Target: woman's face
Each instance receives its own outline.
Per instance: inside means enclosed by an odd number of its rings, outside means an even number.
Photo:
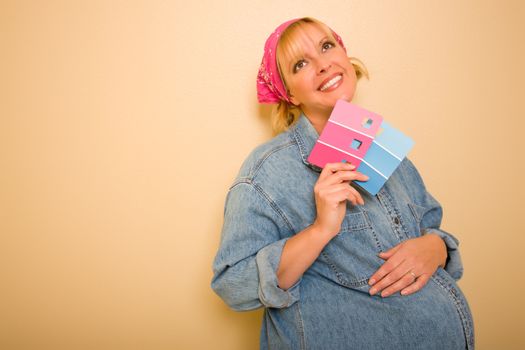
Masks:
[[[326,33],[315,25],[307,24],[297,34],[297,41],[302,55],[298,58],[286,59],[279,63],[290,94],[290,99],[293,104],[299,106],[306,115],[311,118],[328,118],[338,98],[351,102],[355,91],[357,78],[354,68],[350,62],[344,49]]]

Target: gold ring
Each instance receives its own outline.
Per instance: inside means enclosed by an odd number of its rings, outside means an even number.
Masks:
[[[414,278],[414,280],[418,278],[417,277],[413,272],[414,271],[409,271],[409,272]]]

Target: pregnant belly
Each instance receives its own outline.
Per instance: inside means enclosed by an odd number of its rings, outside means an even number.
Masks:
[[[302,282],[300,307],[304,325],[305,341],[308,349],[423,349],[466,349],[466,340],[464,319],[466,315],[460,304],[462,299],[461,292],[453,282],[454,293],[449,288],[446,272],[440,270],[437,278],[432,278],[422,290],[409,296],[402,296],[398,293],[386,298],[369,295],[367,285],[360,288],[345,288],[327,279],[315,278],[304,278]]]

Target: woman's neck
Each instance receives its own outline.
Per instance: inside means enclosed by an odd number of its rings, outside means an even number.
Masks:
[[[328,113],[315,113],[303,111],[303,113],[307,118],[320,136],[330,116],[331,111]]]

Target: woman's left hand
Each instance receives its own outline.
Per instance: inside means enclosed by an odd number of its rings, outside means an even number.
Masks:
[[[438,235],[429,233],[422,236],[404,241],[390,249],[379,254],[379,257],[387,261],[369,278],[369,283],[372,287],[369,292],[372,296],[381,290],[381,297],[386,297],[400,291],[402,295],[408,295],[417,292],[425,285],[436,270],[440,266],[444,267],[447,257],[447,251],[445,243]]]

